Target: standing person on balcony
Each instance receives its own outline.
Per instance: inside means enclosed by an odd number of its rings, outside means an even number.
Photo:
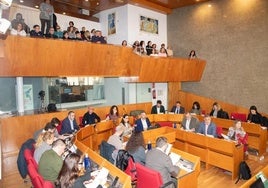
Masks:
[[[50,3],[52,2],[49,0],[43,0],[45,1],[40,4],[40,12],[41,10],[40,14],[41,28],[41,32],[44,34],[47,34],[49,31],[49,29],[52,25],[53,27],[53,18],[54,8]],[[46,27],[46,32],[44,33],[45,29]]]

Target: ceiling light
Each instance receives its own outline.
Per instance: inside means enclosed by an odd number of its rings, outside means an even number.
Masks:
[[[38,4],[37,6],[36,4],[35,8],[39,8]]]
[[[211,8],[213,6],[210,4],[208,4],[208,7]]]
[[[64,15],[66,15],[66,12],[61,13]]]
[[[21,0],[20,1],[20,3],[23,3],[25,1]]]

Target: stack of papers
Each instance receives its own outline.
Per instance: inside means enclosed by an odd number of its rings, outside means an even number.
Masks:
[[[91,173],[91,176],[95,178],[94,179],[92,178],[94,180],[90,180],[88,184],[85,184],[85,187],[88,188],[96,188],[100,185],[102,185],[104,187],[107,181],[107,177],[109,173],[109,170],[103,167],[99,170],[97,170]]]

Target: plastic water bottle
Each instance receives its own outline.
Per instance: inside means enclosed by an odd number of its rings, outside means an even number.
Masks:
[[[152,146],[151,141],[148,141],[147,149],[150,150],[152,149]]]
[[[173,124],[173,128],[177,128],[177,126],[175,122]]]
[[[85,154],[84,160],[84,164],[85,170],[91,169],[90,168],[90,160],[88,156],[88,154]]]

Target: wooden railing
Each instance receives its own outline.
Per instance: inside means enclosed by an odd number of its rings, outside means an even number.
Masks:
[[[27,76],[92,76],[115,77],[139,77],[134,81],[143,82],[161,82],[198,81],[201,79],[205,66],[206,62],[200,59],[191,61],[186,59],[178,58],[145,57],[134,54],[131,48],[126,48],[119,46],[99,44],[85,42],[44,39],[12,36],[8,36],[6,40],[0,40],[0,49],[2,52],[0,59],[1,66],[0,73],[0,77]]]

